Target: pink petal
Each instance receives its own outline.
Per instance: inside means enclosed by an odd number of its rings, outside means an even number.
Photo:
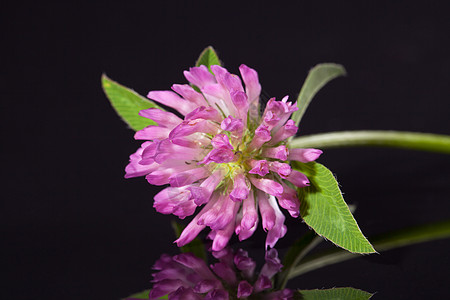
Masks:
[[[199,143],[192,143],[194,142],[187,143],[188,140],[185,140],[185,143],[175,143],[169,139],[165,139],[160,141],[158,145],[157,152],[168,152],[177,153],[179,152],[192,154],[197,153],[202,153],[204,152],[198,144]],[[210,143],[209,139],[208,141],[208,145]]]
[[[176,290],[184,285],[186,285],[183,281],[179,280],[173,280],[168,279],[160,281],[157,285],[155,285],[149,294],[149,299],[157,299],[170,293],[176,291]]]
[[[152,142],[144,142],[138,150],[130,156],[130,161],[128,165],[126,166],[125,171],[126,173],[125,178],[129,178],[141,176],[145,175],[149,173],[153,170],[153,167],[148,165],[143,165],[139,163],[142,159],[142,154],[145,150],[145,149],[153,144]]]
[[[200,300],[203,298],[202,296],[195,293],[192,288],[188,287],[180,286],[176,291],[169,294],[168,297],[171,300]]]
[[[237,280],[235,271],[227,264],[223,262],[220,262],[213,264],[210,266],[213,271],[217,275],[229,285],[233,285],[235,284]]]
[[[238,286],[237,297],[240,298],[245,298],[251,295],[253,291],[253,287],[246,281],[241,281]]]
[[[235,108],[232,103],[229,91],[221,84],[213,84],[203,87],[201,90],[206,99],[210,106],[216,108],[220,108],[219,110],[225,115],[235,114]]]
[[[265,125],[267,125],[270,129],[270,130],[277,125],[280,121],[280,117],[272,111],[270,110],[268,110],[264,115],[263,120]]]
[[[190,120],[201,119],[210,120],[214,121],[219,122],[223,119],[222,118],[218,111],[212,107],[208,106],[209,107],[201,106],[195,109],[191,112],[185,116],[185,120]]]
[[[195,182],[208,176],[210,173],[206,168],[200,167],[201,168],[196,168],[192,169],[179,173],[174,174],[169,177],[169,184],[173,187],[179,187],[191,184]]]
[[[222,163],[226,163],[230,162],[234,159],[235,155],[233,151],[228,149],[212,149],[208,154],[203,160],[198,163],[201,164],[208,164],[211,162]]]
[[[186,115],[197,107],[195,103],[188,101],[184,99],[175,93],[171,91],[150,91],[147,96],[150,99],[158,102],[179,111],[182,115]]]
[[[241,221],[241,225],[244,229],[249,230],[255,226],[258,219],[258,216],[255,204],[254,197],[254,193],[250,192],[247,199],[244,200],[242,209],[243,213],[243,217]]]
[[[207,105],[207,104],[202,94],[194,90],[191,86],[186,84],[182,85],[178,84],[174,84],[171,88],[185,99],[196,104],[196,106],[198,106]]]
[[[157,163],[153,163],[148,165],[143,165],[139,163],[136,159],[132,158],[131,159],[132,155],[130,156],[130,162],[125,168],[125,172],[126,172],[124,177],[128,179],[129,178],[137,177],[146,175],[152,172],[157,168],[158,168],[158,164]]]
[[[166,127],[170,129],[174,128],[176,126],[183,121],[179,117],[172,113],[155,108],[148,108],[150,109],[141,110],[139,113],[140,116],[150,119],[156,122],[159,126]]]
[[[207,67],[203,65],[199,66],[201,67],[193,67],[188,70],[190,71],[184,71],[184,74],[187,80],[193,84],[201,89],[206,85],[217,83],[213,75],[209,71]]]
[[[261,124],[255,131],[255,135],[252,141],[248,146],[249,150],[252,150],[261,148],[264,143],[268,142],[271,138],[271,134],[268,128],[268,126],[264,125]]]
[[[255,267],[256,269],[256,263],[254,260],[249,257],[247,252],[241,249],[239,249],[234,257],[233,261],[237,269],[241,271],[243,274],[244,278],[252,279],[254,272]]]
[[[205,300],[229,300],[229,295],[227,291],[222,289],[215,289],[207,294],[204,299]]]
[[[234,91],[229,95],[231,95],[231,99],[233,103],[236,108],[236,114],[237,118],[239,118],[243,120],[244,124],[246,124],[248,109],[249,109],[249,105],[247,96],[244,92],[240,91]]]
[[[296,186],[299,187],[305,187],[310,185],[310,183],[307,177],[307,176],[300,172],[295,170],[293,170],[289,176],[285,177],[285,179],[286,179]]]
[[[224,68],[218,65],[213,65],[210,67],[212,72],[213,72],[216,79],[218,83],[222,83],[226,74],[229,74],[229,72]]]
[[[218,251],[215,251],[211,252],[214,258],[218,259],[221,261],[227,261],[229,265],[230,263],[231,265],[233,258],[233,254],[234,256],[232,249],[227,247],[222,250]]]
[[[255,293],[258,293],[264,290],[268,289],[272,287],[272,283],[270,279],[266,276],[262,275],[260,275],[254,285],[254,289]]]
[[[273,248],[266,251],[266,253],[265,258],[266,262],[260,272],[260,274],[261,274],[268,277],[268,278],[272,278],[275,274],[279,272],[283,266],[281,263],[280,259],[278,257],[278,252]]]
[[[217,126],[207,120],[201,119],[197,119],[193,120],[186,120],[181,123],[172,130],[169,135],[169,139],[172,140],[176,138],[187,136],[199,132],[212,134],[216,134],[219,130]]]
[[[234,91],[244,92],[244,89],[242,85],[241,79],[237,75],[228,73],[224,76],[222,84],[227,88],[230,93],[231,93]]]
[[[154,157],[156,154],[156,152],[160,142],[159,140],[155,140],[152,142],[146,142],[144,143],[149,143],[147,147],[146,146],[142,153],[142,158],[140,162],[139,160],[139,164],[143,165],[147,165],[154,162]]]
[[[159,140],[165,139],[168,137],[171,130],[170,128],[157,126],[150,125],[141,130],[137,131],[133,137],[137,140],[148,140],[161,139]]]
[[[175,139],[170,140],[171,143],[185,147],[190,148],[197,148],[204,147],[210,145],[210,138],[206,137],[204,134],[200,133],[195,133],[193,134],[188,136],[173,138]]]
[[[234,118],[230,115],[222,121],[221,125],[221,129],[226,131],[235,132],[240,135],[242,133],[244,125],[242,120],[240,119],[236,119]]]
[[[284,161],[287,160],[289,154],[289,150],[288,149],[285,145],[280,145],[282,146],[268,148],[264,148],[262,152],[262,156],[263,155],[270,158],[279,159]]]
[[[264,122],[269,126],[271,131],[275,133],[279,130],[280,127],[284,125],[291,115],[293,111],[299,110],[298,108],[290,102],[287,102],[287,96],[281,101],[276,101],[274,97],[268,101],[263,117]]]
[[[318,149],[308,148],[306,149],[291,149],[289,153],[288,159],[290,160],[294,160],[299,161],[303,163],[309,163],[307,162],[315,161],[323,152]]]
[[[196,284],[193,290],[197,293],[202,294],[206,293],[214,289],[221,287],[221,285],[219,281],[217,280],[210,280],[206,279],[201,281]],[[209,278],[213,278],[215,277],[212,273],[212,276]]]
[[[230,143],[228,136],[224,134],[219,134],[215,136],[211,141],[212,146],[217,149],[226,149],[233,150],[233,146]]]
[[[258,218],[257,216],[254,226],[249,229],[244,228],[239,224],[235,227],[241,226],[238,233],[237,232],[239,240],[242,241],[247,239],[252,236],[255,231],[256,231],[257,227]]]
[[[169,159],[172,161],[175,160],[180,160],[183,162],[177,162],[180,164],[185,164],[184,162],[192,160],[197,160],[203,152],[204,150],[198,147],[194,148],[178,145],[174,143],[168,139],[166,139],[159,142],[154,157],[153,157],[156,162],[161,164],[165,162]]]
[[[282,212],[281,212],[275,199],[272,195],[268,201],[270,206],[272,207],[276,217],[275,218],[275,224],[272,229],[269,230],[267,234],[266,241],[266,250],[269,245],[272,249],[273,248],[277,242],[279,238],[282,238],[286,233],[287,229],[285,225],[284,224],[285,217]]]
[[[190,191],[182,188],[176,188],[168,187],[157,194],[154,198],[154,206],[157,211],[164,214],[173,214],[178,216],[182,219],[193,214],[197,206],[195,204],[191,199]]]
[[[192,220],[185,228],[178,239],[173,243],[176,243],[178,247],[181,247],[187,244],[193,240],[206,226],[204,225],[200,225],[198,224],[198,220],[202,215],[204,212],[209,210],[210,208],[214,203],[214,201],[209,201],[205,206]]]
[[[273,180],[264,178],[256,178],[252,176],[248,176],[251,182],[254,186],[260,190],[265,192],[271,195],[277,196],[281,194],[283,192],[283,188],[281,184]]]
[[[272,292],[269,294],[267,296],[266,300],[289,300],[294,299],[294,291],[293,291],[289,289],[283,289],[283,290]]]
[[[247,181],[246,177],[242,174],[235,175],[233,189],[230,194],[230,198],[234,201],[236,202],[240,202],[244,200],[245,199],[247,199],[250,191],[250,185]]]
[[[182,265],[192,270],[203,278],[212,280],[216,278],[209,268],[206,264],[204,260],[195,256],[194,254],[190,253],[183,253],[173,256],[173,260]]]
[[[230,74],[226,69],[222,67],[217,65],[212,65],[211,68],[216,78],[216,80],[230,92],[235,91],[243,91],[243,87],[240,79],[238,76]]]
[[[242,77],[245,84],[247,94],[250,102],[258,101],[259,100],[259,96],[261,92],[261,85],[260,85],[257,72],[253,69],[243,64],[239,67],[239,69]]]
[[[268,174],[269,172],[269,165],[267,161],[265,160],[253,160],[249,162],[252,168],[249,172],[251,174],[257,174],[261,176],[264,176]]]
[[[171,265],[166,265],[165,268],[156,273],[152,274],[153,278],[152,282],[158,282],[167,279],[179,279],[185,277],[184,270],[182,267],[178,268]]]
[[[208,226],[212,229],[217,231],[225,228],[235,218],[236,212],[236,208],[239,204],[231,200],[228,195],[220,195],[218,199],[212,208],[205,211],[199,219],[198,222],[199,225],[204,225]],[[208,204],[212,202],[210,201]]]
[[[276,161],[273,161],[269,163],[269,170],[277,173],[283,178],[284,178],[290,175],[292,171],[292,169],[289,164]]]
[[[148,182],[154,185],[162,185],[167,184],[169,183],[169,179],[174,173],[179,172],[186,171],[186,170],[194,168],[195,166],[183,164],[165,168],[161,167],[145,176]]]
[[[297,191],[291,188],[285,184],[283,182],[283,189],[284,189],[283,193],[279,196],[277,197],[279,205],[288,211],[292,217],[297,218],[299,215],[299,211],[300,203],[297,197]]]
[[[293,136],[297,133],[298,129],[293,120],[288,120],[284,126],[283,126],[275,133],[270,142],[269,145],[274,145],[289,138],[289,137]]]
[[[222,170],[218,170],[214,171],[214,173],[203,181],[200,185],[199,187],[189,187],[188,189],[190,190],[195,203],[199,206],[205,203],[207,203],[213,193],[213,192],[217,186],[222,180],[224,178],[224,174]]]
[[[273,207],[270,205],[269,200],[269,195],[265,194],[260,191],[259,190],[257,196],[259,207],[259,208],[262,220],[263,230],[267,231],[271,230],[275,225],[276,219],[276,215]]]

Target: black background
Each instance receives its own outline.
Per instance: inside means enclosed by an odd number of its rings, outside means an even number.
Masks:
[[[346,66],[349,76],[332,81],[316,97],[302,121],[299,135],[339,130],[382,129],[418,131],[450,134],[449,117],[450,49],[448,8],[427,2],[395,4],[377,1],[347,4],[303,1],[293,5],[283,1],[271,3],[187,2],[156,4],[142,2],[79,4],[59,3],[47,4],[16,2],[12,5],[2,4],[1,14],[3,87],[1,91],[3,175],[1,232],[3,236],[2,268],[7,277],[2,283],[2,299],[117,299],[150,287],[151,266],[162,252],[177,253],[168,216],[155,213],[151,199],[160,188],[150,186],[143,178],[126,180],[122,177],[129,156],[140,145],[132,139],[133,133],[114,113],[101,89],[101,72],[144,95],[150,90],[167,89],[174,83],[186,83],[181,72],[193,65],[204,46],[213,45],[227,68],[236,74],[239,64],[244,63],[256,69],[266,93],[279,99],[285,95],[296,96],[309,69],[317,63],[336,62]],[[347,202],[359,204],[355,216],[363,232],[367,235],[450,218],[450,157],[445,155],[392,149],[358,149],[327,150],[319,160],[337,175]],[[442,240],[362,258],[314,271],[292,282],[291,286],[305,289],[350,286],[377,293],[373,299],[446,299],[450,270],[450,240]],[[283,252],[295,237],[308,229],[297,220],[288,220],[288,235],[276,246]],[[260,256],[265,235],[260,231],[245,246]]]

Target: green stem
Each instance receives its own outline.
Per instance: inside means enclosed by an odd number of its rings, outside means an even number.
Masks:
[[[314,231],[310,231],[294,243],[285,255],[283,263],[284,267],[281,273],[278,274],[275,285],[277,289],[284,289],[289,279],[289,275],[297,264],[314,248],[321,242],[323,241],[323,238],[315,234]]]
[[[435,223],[397,231],[369,239],[374,247],[378,251],[384,251],[396,248],[419,243],[446,238],[450,237],[450,221],[445,221],[443,222]],[[360,257],[361,255],[351,253],[337,248],[334,248],[318,254],[304,258],[301,263],[292,270],[288,275],[288,279],[301,275],[308,272],[328,265],[337,263],[354,258]]]
[[[284,289],[288,281],[291,277],[290,274],[308,253],[324,240],[321,236],[318,236],[312,229],[310,231],[298,239],[288,250],[284,257],[283,262],[283,268],[281,272],[277,275],[276,285],[277,289]],[[356,205],[352,204],[348,206],[352,214],[353,214],[356,209]]]
[[[306,148],[310,147],[322,148],[362,146],[373,146],[390,147],[403,148],[444,153],[450,154],[450,136],[446,135],[410,132],[390,131],[342,131],[340,132],[334,132],[310,135],[294,138],[290,143],[290,148]]]

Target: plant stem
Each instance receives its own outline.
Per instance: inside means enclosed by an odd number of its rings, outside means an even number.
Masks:
[[[397,231],[369,239],[374,247],[378,251],[384,251],[409,245],[435,240],[442,239],[450,237],[450,221],[445,221],[436,223],[424,225],[412,228]],[[333,249],[311,256],[304,258],[299,265],[294,268],[288,275],[288,279],[295,277],[316,269],[332,264],[341,262],[350,259],[360,257],[361,255],[348,252],[334,247]]]
[[[290,276],[291,272],[298,266],[304,257],[313,249],[324,240],[321,236],[317,235],[314,231],[310,230],[310,231],[298,239],[288,250],[284,257],[283,262],[283,267],[282,272],[278,274],[276,282],[276,289],[284,289],[288,281],[292,276]],[[350,204],[348,206],[352,214],[356,211],[356,205]]]
[[[369,146],[392,147],[437,152],[450,154],[450,136],[446,135],[395,131],[342,131],[340,132],[334,132],[310,135],[294,138],[290,143],[290,148],[306,148],[310,147],[323,148],[365,146]]]
[[[317,236],[312,230],[306,235],[304,236],[293,245],[294,249],[291,250],[299,252],[293,257],[291,262],[289,262],[287,267],[283,269],[283,270],[277,277],[276,286],[279,290],[284,289],[288,281],[290,273],[291,273],[295,266],[297,266],[302,259],[314,248],[323,241],[323,237]],[[286,260],[286,256],[292,254],[288,252],[285,256],[285,260]],[[286,261],[285,261],[284,260],[283,265],[286,265]]]

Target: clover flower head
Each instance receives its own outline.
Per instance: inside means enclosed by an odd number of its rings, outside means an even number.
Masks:
[[[270,249],[266,254],[266,261],[259,274],[255,274],[256,263],[249,257],[247,252],[241,249],[234,253],[229,247],[211,254],[220,261],[208,267],[204,261],[190,253],[184,253],[174,256],[164,255],[155,263],[154,268],[159,272],[153,273],[153,288],[150,292],[149,299],[156,299],[167,294],[169,300],[182,299],[214,299],[218,300],[233,299],[245,299],[251,296],[251,299],[265,299],[269,300],[282,299],[293,299],[294,291],[287,289],[272,292],[272,283],[271,279],[282,267],[276,249]]]
[[[190,243],[206,226],[211,229],[209,236],[213,241],[212,250],[218,251],[224,248],[235,231],[241,241],[248,238],[254,233],[261,216],[263,229],[267,231],[266,246],[274,247],[275,243],[286,234],[285,217],[280,208],[286,209],[292,217],[298,217],[300,204],[296,189],[309,185],[308,177],[290,167],[289,161],[295,160],[304,163],[316,160],[323,151],[316,149],[290,149],[286,140],[296,134],[298,129],[290,115],[298,109],[296,103],[289,102],[287,95],[280,102],[273,98],[269,100],[262,114],[260,114],[260,99],[261,87],[256,71],[242,64],[239,69],[245,88],[239,76],[230,73],[221,66],[213,65],[210,72],[206,66],[194,67],[184,73],[185,77],[194,86],[174,84],[171,91],[150,91],[147,97],[179,112],[182,117],[170,112],[152,108],[140,111],[140,115],[155,121],[158,125],[146,127],[135,134],[136,139],[146,141],[130,158],[125,177],[145,176],[149,183],[156,185],[170,185],[154,196],[154,208],[162,214],[173,214],[182,219],[195,213],[198,207],[202,207],[175,242],[180,246]]]

